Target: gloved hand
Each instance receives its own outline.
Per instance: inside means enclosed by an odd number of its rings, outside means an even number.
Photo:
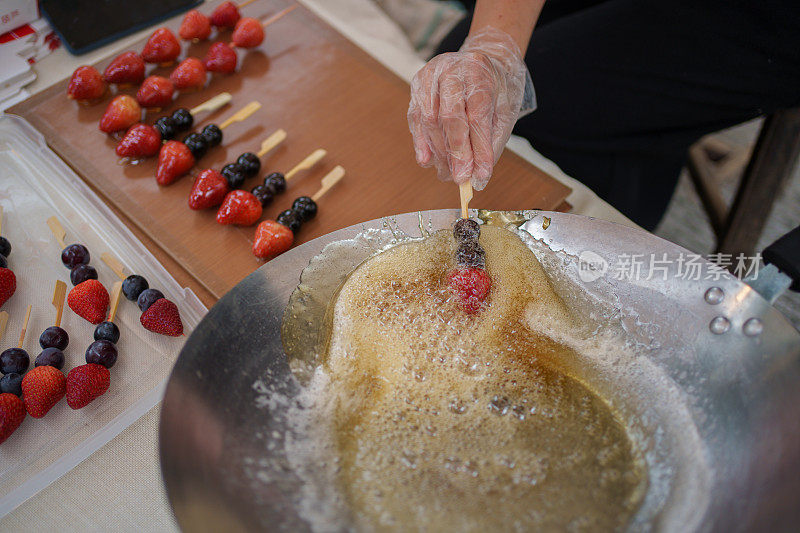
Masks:
[[[440,179],[444,181],[454,180],[458,185],[470,180],[475,189],[483,190],[518,118],[534,110],[536,106],[532,82],[521,52],[512,38],[504,32],[489,26],[475,35],[468,37],[458,52],[441,54],[431,59],[414,77],[411,84],[411,98],[407,116],[413,139],[417,162],[425,168],[435,164]]]

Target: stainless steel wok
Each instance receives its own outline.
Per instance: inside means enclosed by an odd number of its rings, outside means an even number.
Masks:
[[[648,233],[582,216],[548,212],[530,212],[520,230],[558,286],[580,284],[635,341],[639,357],[626,363],[594,362],[594,386],[608,396],[622,414],[633,418],[647,445],[650,486],[642,507],[630,526],[635,530],[741,530],[754,528],[789,529],[800,523],[800,333],[755,290],[726,272],[682,280],[680,276],[690,252]],[[270,394],[291,399],[297,390],[279,334],[285,309],[302,270],[331,243],[351,239],[365,257],[403,235],[417,237],[428,231],[449,228],[458,215],[454,209],[400,215],[345,228],[302,245],[265,264],[240,283],[214,306],[189,338],[172,373],[164,399],[160,429],[161,462],[168,495],[180,526],[188,531],[308,530],[296,501],[302,482],[287,464],[281,443],[286,429],[286,402],[270,401]],[[646,267],[651,253],[659,263],[658,275],[626,276],[613,268],[642,253]],[[356,264],[339,264],[343,277]],[[564,298],[577,298],[567,290]]]

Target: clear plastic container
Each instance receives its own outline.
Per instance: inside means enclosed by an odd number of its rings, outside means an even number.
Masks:
[[[5,334],[0,342],[0,351],[17,345],[26,307],[32,303],[33,309],[24,346],[33,361],[41,350],[38,341],[40,333],[55,321],[55,310],[51,303],[55,279],[64,280],[70,290],[69,272],[60,262],[60,247],[45,223],[50,216],[56,215],[67,232],[65,242],[86,244],[91,254],[91,265],[97,269],[100,281],[110,290],[117,277],[100,259],[102,252],[110,252],[125,265],[126,271],[144,275],[152,288],[158,288],[179,307],[186,335],[190,334],[207,310],[191,290],[182,288],[143,245],[84,182],[48,148],[42,136],[22,118],[0,114],[0,204],[3,208],[2,234],[13,244],[8,264],[17,276],[17,292],[0,309],[9,312],[10,318]],[[62,400],[42,419],[27,417],[17,431],[0,446],[0,518],[78,464],[147,412],[160,401],[166,380],[185,339],[165,337],[145,330],[139,322],[140,312],[137,306],[123,297],[120,303],[116,322],[121,331],[118,361],[111,370],[111,385],[107,393],[82,409],[74,411]],[[84,353],[93,338],[94,325],[76,315],[65,305],[62,325],[70,336],[63,373],[85,362]]]

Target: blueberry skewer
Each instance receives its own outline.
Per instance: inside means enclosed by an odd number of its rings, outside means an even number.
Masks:
[[[336,166],[321,181],[321,188],[311,197],[303,196],[297,198],[292,204],[292,208],[284,211],[277,216],[275,221],[269,220],[262,221],[256,229],[252,251],[255,256],[261,259],[268,259],[278,255],[290,248],[294,241],[294,236],[304,223],[315,217],[317,213],[317,202],[334,186],[345,176],[344,167]]]

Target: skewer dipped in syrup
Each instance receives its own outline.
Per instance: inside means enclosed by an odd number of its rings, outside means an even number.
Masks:
[[[216,42],[209,48],[203,61],[206,69],[210,72],[224,73],[228,74],[234,72],[237,66],[238,58],[234,48],[254,48],[260,45],[264,39],[264,28],[276,22],[296,8],[297,3],[286,8],[263,21],[247,17],[242,18],[236,22],[231,43],[220,41]]]
[[[182,142],[171,140],[164,143],[160,149],[156,179],[159,185],[169,185],[188,172],[202,156],[206,154],[209,149],[218,145],[222,142],[223,130],[232,124],[245,120],[262,106],[259,102],[254,101],[238,111],[219,125],[212,124],[206,125],[200,133],[192,133],[186,136]]]
[[[198,114],[206,112],[211,113],[228,104],[232,98],[229,93],[223,92],[191,109],[179,108],[170,115],[166,115],[157,119],[152,126],[144,123],[137,123],[128,130],[116,148],[117,155],[126,158],[139,158],[157,155],[164,141],[172,139],[178,134],[190,130]]]
[[[295,235],[303,223],[315,217],[318,209],[317,204],[323,196],[335,186],[345,176],[345,168],[337,166],[321,179],[321,188],[310,197],[304,196],[298,197],[293,203],[291,209],[284,211],[277,216],[275,221],[269,220],[262,221],[256,229],[252,251],[255,256],[261,259],[269,259],[278,255],[289,249],[293,244]]]
[[[235,163],[231,163],[223,167],[222,172],[218,172],[210,168],[201,171],[196,178],[190,193],[188,203],[190,209],[199,210],[217,206],[221,204],[228,193],[242,186],[246,178],[256,175],[261,167],[261,158],[285,140],[286,132],[280,128],[263,141],[258,153],[246,152],[240,155]]]
[[[226,195],[216,215],[217,222],[224,225],[234,224],[232,225],[248,226],[254,224],[260,219],[263,212],[263,208],[271,203],[275,196],[284,192],[287,186],[301,171],[310,169],[320,161],[327,153],[325,149],[317,149],[292,168],[285,176],[278,172],[269,173],[264,179],[264,183],[255,187],[249,192],[242,190],[233,190]]]
[[[12,247],[9,241],[1,235],[3,212],[2,206],[0,206],[0,307],[16,292],[16,275],[8,266],[8,256],[10,255]]]

